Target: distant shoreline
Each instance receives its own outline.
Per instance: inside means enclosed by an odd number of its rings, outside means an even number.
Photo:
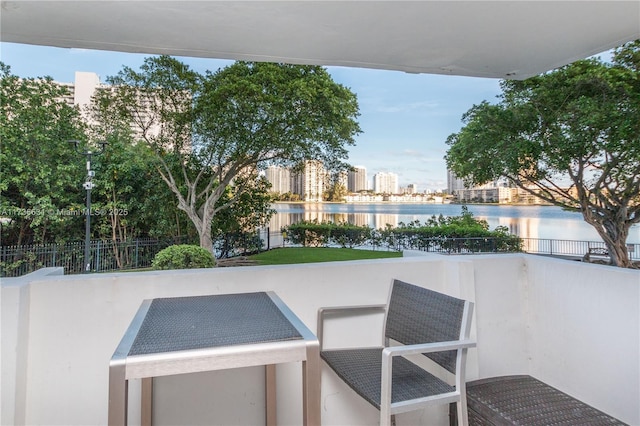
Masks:
[[[378,205],[443,205],[467,205],[490,206],[510,206],[529,207],[558,207],[551,204],[541,204],[519,203],[471,203],[449,202],[444,203],[428,202],[412,202],[390,201],[351,201],[353,202],[342,201],[273,201],[272,204],[348,204],[371,205],[373,204]]]
[[[279,229],[283,226],[303,220],[311,220],[339,222],[347,222],[358,225],[367,225],[375,229],[384,228],[387,223],[395,225],[401,222],[408,223],[416,221],[424,222],[440,215],[451,217],[459,216],[464,205],[477,218],[481,218],[487,221],[491,229],[501,226],[507,226],[510,233],[526,238],[562,240],[599,241],[600,238],[594,228],[584,221],[582,214],[578,211],[564,209],[558,206],[538,205],[490,204],[486,203],[464,204],[444,204],[393,202],[361,203],[331,203],[327,202],[313,203],[295,202],[297,203],[280,202],[272,204],[272,208],[278,212],[272,219],[272,229]],[[629,231],[628,243],[640,244],[640,224],[636,224]]]

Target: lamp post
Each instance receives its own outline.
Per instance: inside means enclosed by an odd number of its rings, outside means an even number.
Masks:
[[[95,175],[95,171],[91,170],[91,160],[92,156],[100,154],[104,152],[107,142],[101,142],[99,143],[101,147],[99,151],[95,152],[89,150],[81,151],[79,148],[80,141],[76,140],[69,140],[68,142],[74,145],[75,150],[86,157],[86,169],[87,171],[86,180],[83,184],[83,187],[86,191],[85,227],[84,263],[84,269],[83,273],[87,273],[90,272],[90,231],[91,209],[91,191],[94,186],[92,179]]]

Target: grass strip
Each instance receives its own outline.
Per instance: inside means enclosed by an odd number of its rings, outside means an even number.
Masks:
[[[308,263],[340,261],[403,257],[401,252],[368,250],[345,248],[309,247],[292,247],[290,248],[280,248],[274,249],[250,256],[249,259],[257,261],[259,265],[272,265],[287,264]]]

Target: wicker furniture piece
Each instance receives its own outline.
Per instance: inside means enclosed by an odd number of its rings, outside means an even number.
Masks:
[[[421,408],[432,404],[456,402],[459,416],[466,420],[465,366],[467,349],[476,345],[469,338],[473,304],[469,302],[397,280],[393,280],[387,305],[379,305],[321,308],[318,313],[318,337],[320,341],[322,359],[356,392],[367,401],[380,410],[380,425],[391,425],[393,415]],[[323,350],[323,326],[325,318],[332,315],[354,315],[379,310],[385,311],[385,325],[382,331],[383,343],[380,347]],[[424,354],[441,367],[455,375],[454,386],[442,380],[403,356]],[[390,341],[397,343],[390,347]]]
[[[265,365],[266,399],[266,425],[276,425],[275,364],[302,361],[303,377],[303,424],[320,426],[320,369],[319,346],[317,338],[273,292],[249,293],[151,299],[143,302],[111,359],[109,371],[109,425],[127,425],[127,386],[130,379],[142,379],[142,425],[151,425],[152,377],[252,366]]]
[[[625,425],[622,422],[528,375],[512,375],[478,380],[467,383],[467,395],[470,425],[485,426],[494,425],[549,426],[553,425],[576,426],[598,426]],[[457,425],[457,413],[451,406],[451,426]]]

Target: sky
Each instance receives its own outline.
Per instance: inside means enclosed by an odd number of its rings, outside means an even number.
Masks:
[[[447,177],[444,156],[447,150],[446,139],[450,134],[458,132],[463,125],[461,118],[472,106],[485,100],[494,103],[500,93],[499,80],[494,79],[421,74],[411,74],[403,72],[341,67],[326,67],[334,81],[347,87],[357,95],[360,110],[359,123],[363,132],[356,137],[356,145],[349,148],[348,164],[366,167],[370,187],[374,173],[389,172],[397,174],[400,188],[411,184],[417,185],[418,191],[446,189]],[[23,78],[51,76],[55,81],[73,83],[76,71],[93,72],[99,75],[102,83],[107,77],[115,75],[125,66],[138,69],[148,55],[81,49],[70,49],[10,43],[0,43],[0,60],[11,67],[11,73]],[[179,57],[196,72],[214,71],[233,62],[225,60]]]

